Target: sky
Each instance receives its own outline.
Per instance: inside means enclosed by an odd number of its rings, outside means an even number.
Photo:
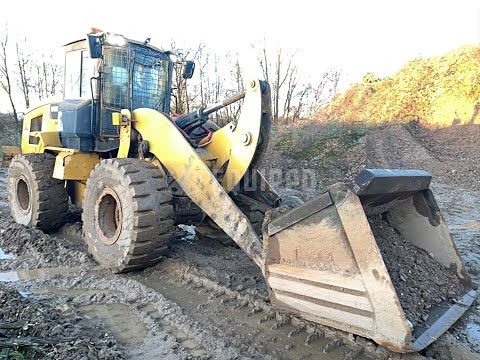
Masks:
[[[92,26],[106,31],[120,33],[131,39],[142,40],[150,36],[152,45],[162,48],[168,48],[172,38],[181,47],[196,47],[200,42],[220,53],[225,52],[238,53],[246,79],[261,76],[252,44],[260,47],[265,40],[267,47],[273,51],[279,47],[290,52],[296,52],[296,60],[306,78],[316,80],[327,69],[342,69],[345,83],[358,82],[366,72],[374,72],[381,77],[391,75],[411,58],[436,56],[464,45],[480,43],[480,0],[458,0],[454,2],[425,0],[380,1],[374,0],[351,1],[339,0],[326,2],[309,0],[283,1],[258,0],[230,1],[203,0],[161,1],[138,1],[134,2],[87,0],[77,3],[53,0],[31,1],[5,0],[0,15],[0,36],[3,37],[5,22],[12,41],[24,37],[44,50],[58,56],[63,56],[61,45],[84,37],[88,28]],[[0,98],[0,110],[8,103],[3,94]]]

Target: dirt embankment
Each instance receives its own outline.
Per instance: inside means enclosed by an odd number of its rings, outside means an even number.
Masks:
[[[372,73],[368,73],[360,84],[354,84],[328,104],[316,115],[318,119],[327,120],[334,119],[338,121],[393,122],[422,119],[433,125],[449,126],[453,124],[480,124],[480,46],[476,45],[462,47],[440,56],[427,59],[415,59],[407,63],[396,73],[383,79],[379,79]]]
[[[322,123],[311,123],[307,125],[281,129],[271,142],[261,169],[269,181],[286,194],[292,193],[306,200],[312,198],[328,186],[339,181],[350,183],[361,170],[365,168],[416,169],[428,170],[432,175],[434,183],[449,184],[476,191],[480,190],[480,153],[478,143],[480,139],[480,125],[459,125],[436,129],[416,120],[404,125],[399,124],[393,125],[374,126]]]
[[[405,125],[393,125],[375,130],[365,136],[359,145],[351,149],[348,156],[352,159],[353,166],[349,175],[351,175],[363,167],[378,168],[421,169],[429,171],[433,176],[433,182],[456,185],[473,190],[480,190],[480,155],[478,142],[480,138],[480,125],[460,125],[443,128],[434,128],[423,125],[419,122],[415,121]]]

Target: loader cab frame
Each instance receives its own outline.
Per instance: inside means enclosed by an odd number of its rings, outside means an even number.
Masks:
[[[123,109],[134,110],[138,108],[150,108],[166,114],[170,113],[170,101],[172,74],[174,63],[170,58],[170,52],[160,50],[152,46],[131,40],[117,34],[103,33],[99,34],[90,34],[84,39],[65,45],[65,55],[64,84],[65,93],[62,107],[64,136],[61,141],[66,140],[67,146],[84,151],[108,151],[118,148],[119,129],[112,122],[112,114]],[[189,70],[194,74],[190,64]]]

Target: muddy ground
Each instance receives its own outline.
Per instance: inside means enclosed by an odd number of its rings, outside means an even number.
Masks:
[[[480,303],[475,303],[465,316],[432,346],[420,354],[400,355],[391,353],[366,339],[312,324],[276,312],[270,306],[264,281],[259,270],[241,250],[180,232],[172,242],[166,259],[157,265],[143,271],[114,276],[100,268],[87,254],[82,241],[78,213],[72,212],[69,223],[56,233],[47,234],[13,224],[9,215],[5,185],[6,169],[0,170],[0,340],[16,338],[51,342],[47,345],[29,346],[28,357],[70,359],[75,351],[89,359],[103,358],[114,359],[346,359],[397,359],[401,358],[468,359],[480,358]],[[480,206],[479,178],[473,176],[479,167],[471,164],[474,158],[459,154],[454,149],[449,152],[419,131],[393,127],[368,138],[352,154],[353,172],[365,166],[413,167],[417,164],[433,165],[435,180],[433,189],[468,271],[476,281],[480,281]],[[307,198],[322,190],[316,189],[303,193],[296,188],[280,189],[282,193],[295,193]],[[6,331],[1,324],[13,321],[16,315],[23,327]],[[388,149],[387,142],[396,144],[397,150],[381,156],[374,149]],[[43,323],[50,324],[49,329],[57,328],[55,335],[50,331],[34,331]],[[31,325],[24,330],[26,318],[17,316],[24,308],[36,310],[24,313]],[[402,151],[408,151],[414,155],[397,158]],[[460,162],[455,156],[466,156],[468,160]],[[1,360],[7,348],[2,344]],[[367,154],[374,160],[366,161]]]

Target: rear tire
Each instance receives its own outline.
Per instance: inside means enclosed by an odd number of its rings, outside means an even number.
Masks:
[[[8,195],[11,214],[15,222],[23,225],[40,229],[45,231],[57,229],[64,224],[69,205],[68,200],[68,194],[64,185],[64,181],[52,178],[55,164],[55,158],[52,154],[42,153],[40,154],[23,154],[15,156],[11,162],[8,173]]]
[[[106,268],[110,269],[115,273],[125,272],[141,269],[156,264],[167,251],[167,243],[174,231],[174,211],[171,194],[167,188],[167,183],[161,171],[154,165],[145,161],[136,159],[107,159],[97,164],[87,181],[82,215],[84,238],[90,252],[96,261]]]

